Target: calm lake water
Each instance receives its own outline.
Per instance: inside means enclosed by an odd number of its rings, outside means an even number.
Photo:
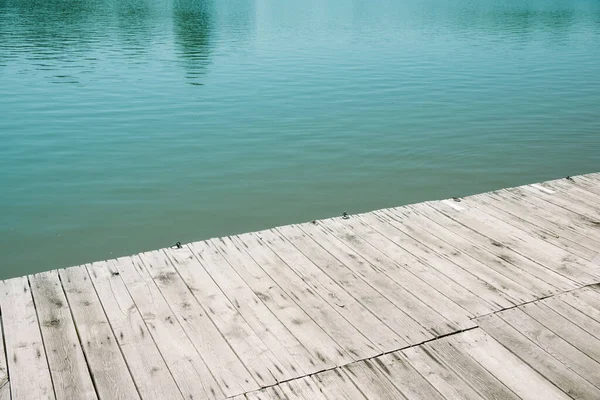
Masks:
[[[120,256],[173,244],[324,217],[482,191],[600,170],[600,2],[596,0],[298,0],[0,0],[0,278]]]

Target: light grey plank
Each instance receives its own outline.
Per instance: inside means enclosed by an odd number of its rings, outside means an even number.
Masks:
[[[27,277],[20,277],[7,280],[0,281],[0,305],[2,313],[2,320],[8,367],[10,374],[10,391],[13,399],[54,399],[55,396],[35,308]]]
[[[566,400],[570,398],[550,381],[543,377],[479,328],[459,334],[454,335],[448,339],[450,343],[463,350],[523,400],[552,399]]]
[[[61,280],[87,362],[91,371],[99,399],[131,399],[140,398],[137,390],[102,307],[85,267],[74,267],[58,271]]]
[[[444,400],[444,397],[413,367],[405,356],[400,351],[375,358],[373,361],[406,398],[410,400],[429,399],[433,399]]]
[[[600,366],[597,362],[528,315],[522,310],[515,308],[497,314],[505,321],[520,332],[535,344],[543,349],[567,367],[572,370],[592,384],[598,387],[600,380]]]
[[[350,323],[381,351],[388,351],[402,347],[407,344],[370,311],[353,297],[338,284],[319,269],[313,262],[297,249],[287,240],[274,231],[265,231],[254,234],[261,242],[265,244],[284,261],[287,266],[308,286]]]
[[[239,246],[244,248],[261,267],[268,276],[300,307],[337,343],[355,360],[371,357],[383,353],[367,337],[360,332],[334,308],[313,291],[304,281],[255,235],[251,234],[243,234],[233,239]]]
[[[416,346],[401,351],[408,359],[413,367],[423,376],[448,400],[484,400],[479,394],[449,368],[444,365],[434,354],[430,352],[423,346]]]
[[[600,398],[600,389],[595,387],[556,358],[528,338],[497,315],[490,315],[476,319],[480,326],[490,335],[535,370],[553,383],[571,397],[579,399],[592,400]]]
[[[182,399],[182,395],[152,337],[142,317],[123,282],[117,269],[104,262],[97,262],[87,266],[88,271],[109,322],[142,398],[150,400],[159,398],[164,399]]]
[[[342,369],[347,375],[361,391],[367,399],[397,400],[406,398],[394,385],[376,365],[373,360],[364,360],[364,361],[353,363],[343,367]]]
[[[337,368],[332,370],[326,371],[313,375],[312,378],[315,383],[325,395],[328,400],[365,400],[366,398],[363,394],[347,375],[341,370],[341,369]]]
[[[231,349],[211,320],[195,301],[187,289],[182,293],[172,286],[163,285],[163,289],[172,287],[178,296],[173,297],[165,290],[168,299],[177,301],[171,306],[146,269],[143,261],[152,261],[151,255],[143,254],[138,256],[119,258],[111,265],[120,275],[131,296],[174,379],[185,398],[191,396],[219,397],[214,393],[219,389],[205,365],[209,365],[221,389],[226,395],[231,396],[257,389],[259,386]],[[175,280],[174,271],[169,274],[161,275],[156,278],[165,282]],[[163,253],[159,253],[164,261],[166,257]]]
[[[320,370],[346,364],[352,360],[351,356],[339,345],[300,307],[294,302],[290,295],[286,294],[277,284],[260,266],[250,255],[243,250],[244,246],[236,240],[235,242],[230,238],[222,238],[217,241],[211,241],[235,270],[255,293],[258,299],[275,314],[298,339],[314,358],[311,358],[312,364],[316,370]]]

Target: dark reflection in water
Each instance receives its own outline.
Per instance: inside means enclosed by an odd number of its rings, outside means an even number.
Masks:
[[[175,41],[177,46],[176,51],[179,56],[186,71],[186,76],[191,84],[197,85],[201,85],[200,76],[204,74],[208,65],[210,64],[211,40],[211,36],[213,33],[213,4],[212,0],[176,0],[173,10],[173,16],[175,37]]]

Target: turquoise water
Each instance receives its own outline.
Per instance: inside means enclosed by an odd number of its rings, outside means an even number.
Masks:
[[[324,217],[476,192],[600,170],[600,3],[596,0],[483,1],[415,0],[0,0],[0,277],[8,277],[124,255],[168,245]]]

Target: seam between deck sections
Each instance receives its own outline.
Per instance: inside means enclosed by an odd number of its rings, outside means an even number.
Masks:
[[[595,283],[592,283],[557,293],[552,294],[541,297],[530,301],[524,302],[514,306],[508,307],[495,311],[489,313],[476,316],[470,318],[471,321],[481,318],[499,313],[505,311],[513,309],[518,308],[525,305],[538,302],[550,298],[559,296],[573,292],[579,290],[590,287],[600,285],[600,281]]]
[[[435,337],[424,341],[388,351],[369,357],[354,361],[341,365],[324,369],[307,374],[281,381],[272,385],[264,386],[257,390],[243,393],[244,394],[252,393],[269,388],[277,386],[281,384],[309,377],[325,372],[331,371],[366,361],[370,361],[385,355],[416,347],[438,340],[458,334],[480,328],[478,325],[475,326],[441,335]],[[231,399],[236,396],[230,396],[225,399]]]

